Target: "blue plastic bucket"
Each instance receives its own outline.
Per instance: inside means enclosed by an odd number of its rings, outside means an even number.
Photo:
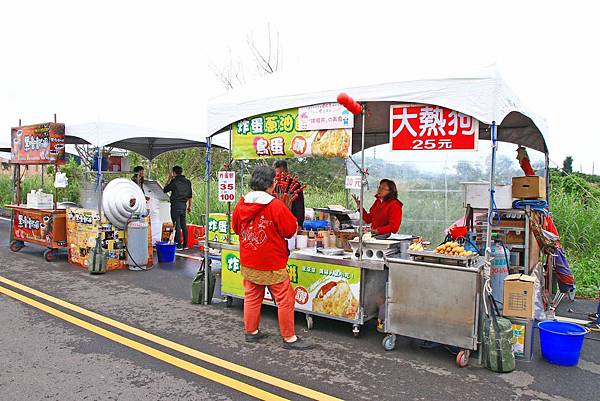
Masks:
[[[165,241],[157,241],[155,244],[157,252],[158,262],[161,263],[173,263],[175,260],[176,244],[170,244]]]
[[[549,362],[557,365],[568,366],[573,366],[577,365],[583,343],[584,337],[588,332],[584,327],[571,323],[552,321],[544,321],[537,324],[540,331],[540,344],[543,357]]]

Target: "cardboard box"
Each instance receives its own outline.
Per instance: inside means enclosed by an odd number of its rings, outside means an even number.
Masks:
[[[174,231],[174,225],[171,223],[163,223],[162,227],[161,236],[161,241],[169,241],[171,236]]]
[[[464,198],[463,207],[469,205],[475,209],[488,209],[490,200],[489,183],[481,182],[463,182],[464,188]],[[494,186],[495,190],[495,201],[498,209],[512,209],[512,194],[511,185],[506,185],[498,184]]]
[[[516,228],[523,229],[525,226],[525,220],[523,219],[516,220],[514,219],[501,219],[500,222],[500,227],[507,228]]]
[[[525,233],[523,232],[518,233],[512,232],[507,232],[504,238],[504,242],[507,244],[523,244],[525,240]]]
[[[534,285],[535,279],[534,277],[522,274],[511,274],[506,277],[504,281],[503,310],[503,315],[507,317],[516,317],[528,319],[533,319],[534,315]]]
[[[546,197],[546,186],[545,181],[543,177],[535,176],[530,176],[526,177],[512,177],[512,197],[520,199],[541,199]]]

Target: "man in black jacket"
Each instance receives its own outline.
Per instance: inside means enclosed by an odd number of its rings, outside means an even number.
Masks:
[[[292,204],[291,209],[292,214],[296,217],[299,227],[301,228],[305,219],[305,215],[304,196],[303,191],[298,193],[298,196]],[[286,160],[278,160],[273,163],[273,167],[277,173],[282,173],[280,174],[288,173],[288,165]]]
[[[175,239],[178,249],[186,249],[188,241],[188,235],[186,221],[186,212],[191,213],[192,197],[192,189],[191,182],[182,173],[182,167],[178,166],[174,166],[170,175],[169,180],[163,190],[165,193],[170,192],[171,216],[174,225],[175,233]],[[180,230],[183,231],[183,242],[181,242],[181,237]]]

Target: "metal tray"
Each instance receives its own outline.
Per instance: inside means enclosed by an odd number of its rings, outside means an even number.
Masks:
[[[432,251],[415,251],[409,250],[407,253],[415,260],[430,261],[441,264],[470,266],[474,264],[479,259],[479,255],[475,253],[469,256],[462,256],[448,255],[436,253]]]

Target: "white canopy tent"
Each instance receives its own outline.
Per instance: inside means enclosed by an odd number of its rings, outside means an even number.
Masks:
[[[335,65],[325,69],[317,63],[316,70],[309,71],[305,69],[295,72],[277,73],[214,99],[208,104],[208,137],[220,140],[224,137],[229,140],[231,124],[250,117],[270,112],[336,101],[339,93],[346,92],[355,100],[363,105],[366,112],[353,129],[352,154],[361,151],[362,160],[360,170],[363,177],[360,194],[363,200],[365,176],[364,149],[389,142],[390,116],[390,105],[401,103],[416,103],[442,106],[468,115],[480,121],[479,139],[489,139],[495,137],[498,141],[518,144],[542,152],[546,157],[546,173],[548,169],[548,148],[544,137],[547,132],[546,122],[526,108],[501,77],[495,66],[487,67],[473,73],[443,74],[426,75],[424,68],[405,73],[406,66],[391,66],[391,79],[384,73],[379,73],[377,63],[373,63],[372,67],[350,72]],[[491,229],[488,225],[486,240],[486,267],[484,275],[485,281],[490,278],[490,260]],[[493,142],[490,181],[490,194],[493,194],[497,145]],[[362,248],[362,213],[359,225],[359,249]],[[494,195],[490,195],[488,220],[492,213]],[[205,251],[207,258],[209,244],[206,238]],[[206,194],[211,189],[207,181]],[[548,174],[545,181],[548,186]],[[207,283],[204,290],[208,292]],[[206,208],[209,214],[208,201]]]
[[[320,71],[317,75],[309,73],[277,73],[239,89],[227,93],[212,100],[208,107],[208,134],[212,135],[229,129],[231,124],[245,118],[268,112],[334,101],[340,92],[346,92],[357,101],[365,104],[368,112],[365,124],[365,148],[387,143],[389,139],[389,105],[402,102],[438,105],[470,115],[480,121],[480,139],[490,139],[489,126],[495,121],[499,141],[519,144],[544,153],[548,151],[544,136],[547,132],[546,121],[531,112],[516,96],[501,77],[494,65],[473,73],[423,77],[419,72],[408,74],[408,79],[381,83],[381,75],[374,73],[360,77],[339,77],[336,71]],[[360,151],[361,124],[356,124],[353,133],[353,153]]]
[[[66,126],[66,144],[88,144],[100,147],[113,147],[133,151],[140,154],[150,160],[165,152],[178,149],[193,147],[205,147],[204,136],[178,133],[154,129],[132,125],[102,122],[90,123]],[[215,145],[223,147],[226,145],[218,143]]]

